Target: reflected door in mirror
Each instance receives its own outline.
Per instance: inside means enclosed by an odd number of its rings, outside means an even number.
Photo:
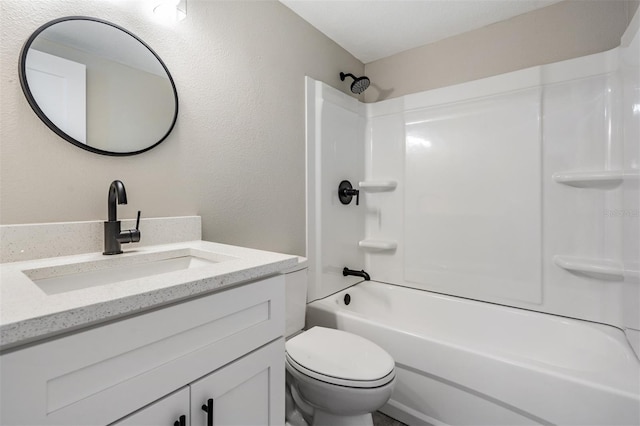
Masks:
[[[32,49],[27,57],[26,68],[27,77],[33,96],[45,115],[63,131],[79,142],[86,143],[86,66],[82,64]]]

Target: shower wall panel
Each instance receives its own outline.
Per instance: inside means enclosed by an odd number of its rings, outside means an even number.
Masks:
[[[611,51],[367,105],[366,181],[395,180],[398,186],[387,192],[366,192],[363,199],[367,209],[365,238],[395,243],[385,250],[362,249],[372,279],[431,291],[610,324],[624,328],[640,354],[640,244],[638,236],[640,229],[640,85],[638,35],[628,45]]]
[[[342,180],[349,180],[356,188],[364,173],[365,106],[355,99],[324,84],[306,77],[307,111],[307,255],[309,259],[309,283],[308,300],[312,301],[341,290],[359,281],[359,277],[343,277],[342,270],[345,266],[357,270],[364,269],[364,254],[357,250],[357,242],[364,237],[364,205],[357,206],[355,196],[350,205],[341,204],[338,197],[338,186]]]
[[[473,297],[490,294],[496,297],[537,303],[541,302],[541,221],[540,90],[536,88],[522,91],[413,111],[406,113],[404,216],[405,234],[404,279],[419,286],[427,286],[431,289]]]
[[[621,60],[622,120],[623,135],[623,148],[622,169],[627,171],[640,170],[640,35],[629,30],[622,39]],[[640,178],[634,179],[629,178],[622,181],[622,199],[617,211],[607,212],[611,215],[621,216],[623,221],[622,246],[621,259],[627,270],[640,271]],[[625,330],[636,352],[640,356],[640,276],[635,282],[626,276],[626,282],[621,294],[623,322],[628,328]],[[640,26],[640,12],[636,12],[632,25]]]
[[[368,271],[375,265],[375,271],[374,279],[383,282],[392,283],[395,278],[403,275],[403,265],[396,260],[404,258],[404,211],[403,207],[404,177],[402,172],[404,168],[405,125],[403,114],[392,111],[403,110],[402,98],[385,102],[386,107],[392,106],[389,113],[372,117],[370,111],[367,129],[365,162],[367,166],[365,174],[365,181],[373,181],[377,179],[397,182],[397,189],[373,192],[365,191],[361,192],[361,198],[366,208],[366,237],[376,241],[389,241],[396,244],[396,249],[391,252],[380,250],[370,250],[358,249],[362,254],[366,253],[367,260],[366,265]],[[384,141],[384,143],[371,144],[371,140]],[[367,104],[368,110],[375,106],[371,104]],[[375,169],[375,176],[371,173]]]
[[[619,75],[613,72],[606,74],[547,85],[544,90],[543,140],[545,153],[543,187],[545,203],[544,214],[544,258],[549,261],[545,264],[544,276],[547,292],[547,308],[574,317],[592,317],[595,312],[600,321],[616,324],[622,323],[621,293],[624,282],[623,277],[593,274],[561,268],[552,260],[557,256],[562,258],[619,262],[621,258],[622,218],[606,214],[620,204],[622,192],[619,181],[603,181],[599,183],[577,182],[558,183],[557,175],[570,175],[577,171],[621,170],[623,154]]]

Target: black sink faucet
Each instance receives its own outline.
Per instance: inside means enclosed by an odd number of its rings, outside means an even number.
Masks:
[[[114,180],[110,186],[108,196],[108,221],[104,221],[104,255],[122,254],[121,245],[123,243],[139,242],[141,235],[139,228],[140,216],[141,212],[138,210],[136,226],[135,229],[121,231],[121,222],[117,220],[117,204],[127,204],[127,197],[125,188],[123,183],[118,180]]]

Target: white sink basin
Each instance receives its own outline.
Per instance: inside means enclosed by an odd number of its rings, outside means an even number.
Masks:
[[[233,257],[192,249],[179,249],[169,251],[127,256],[110,256],[98,261],[75,263],[21,271],[28,277],[44,292],[50,295],[137,279],[145,278],[167,273],[209,267],[217,263],[237,259]]]

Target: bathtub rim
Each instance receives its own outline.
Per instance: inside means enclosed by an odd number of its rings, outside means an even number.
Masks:
[[[372,326],[378,326],[404,335],[422,337],[420,334],[411,331],[403,330],[394,325],[388,325],[369,318],[363,314],[352,311],[332,302],[339,299],[340,295],[346,293],[361,284],[365,285],[399,287],[407,291],[417,291],[426,293],[428,297],[436,296],[455,303],[459,300],[492,307],[504,308],[510,311],[523,311],[549,318],[551,320],[559,318],[575,322],[582,327],[593,327],[597,332],[602,332],[613,338],[626,349],[627,353],[633,356],[632,360],[635,364],[635,368],[640,372],[640,362],[624,330],[612,325],[582,319],[563,316],[505,305],[446,294],[373,280],[363,280],[353,285],[310,303],[307,307],[307,316],[310,311],[309,306],[325,306],[331,310],[339,309],[345,317],[351,316]],[[587,379],[579,377],[577,373],[585,371],[577,370],[570,370],[557,365],[551,364],[525,357],[513,357],[502,355],[497,355],[485,350],[473,350],[458,343],[439,338],[429,338],[435,343],[479,356],[497,360],[524,368],[528,368],[543,374],[550,374],[581,385],[599,388],[624,397],[638,399],[640,404],[640,378],[635,382],[629,381],[626,386],[620,387],[612,383],[594,378]],[[634,392],[634,385],[638,386],[638,393]],[[618,373],[622,377],[627,377],[623,374]],[[309,327],[307,321],[305,327]]]

